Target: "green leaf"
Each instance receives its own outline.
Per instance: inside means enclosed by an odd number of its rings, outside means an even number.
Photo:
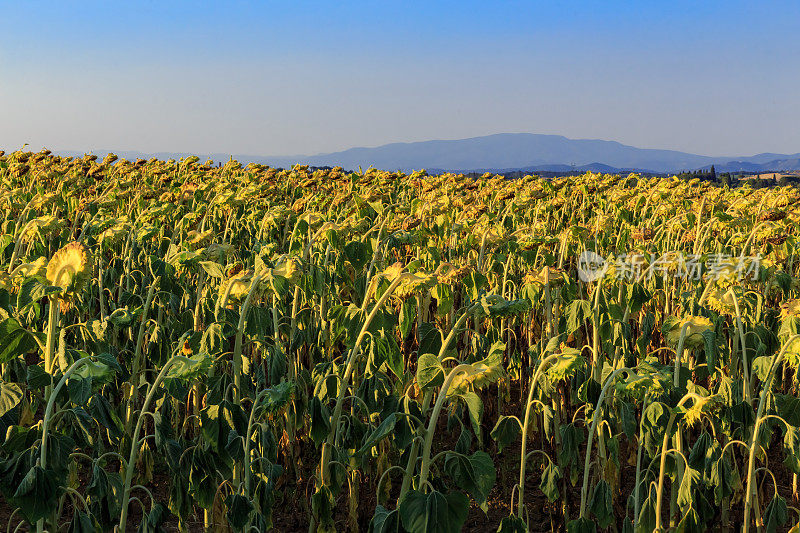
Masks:
[[[403,527],[411,533],[459,533],[467,517],[469,506],[469,499],[461,492],[451,491],[446,495],[434,490],[427,494],[417,490],[411,490],[406,495],[398,509]]]
[[[5,437],[5,440],[2,444],[2,450],[7,453],[12,454],[26,450],[32,446],[39,436],[38,428],[32,428],[15,425],[8,427]]]
[[[784,461],[784,465],[791,471],[796,474],[800,474],[800,429],[791,426],[786,428],[786,430],[783,441],[783,446],[785,454]]]
[[[585,437],[582,431],[574,423],[570,423],[561,426],[560,430],[562,443],[559,453],[560,462],[562,466],[566,467],[573,463],[577,464],[581,461],[578,455],[578,446],[584,441]]]
[[[419,348],[418,353],[426,354],[437,354],[440,352],[442,345],[442,334],[437,328],[435,324],[428,322],[423,322],[418,324],[418,328]]]
[[[18,383],[0,382],[0,416],[4,415],[19,404],[23,396],[23,392]]]
[[[32,334],[22,327],[15,318],[11,317],[0,322],[0,364],[3,364],[36,348],[37,344]]]
[[[114,356],[108,353],[102,353],[93,357],[99,364],[109,368],[105,369],[95,364],[91,370],[87,370],[85,374],[79,374],[82,375],[87,375],[91,374],[94,378],[101,377],[111,376],[111,374],[105,374],[110,370],[113,372],[121,373],[123,375],[123,379],[129,379],[129,374],[120,365]]]
[[[579,518],[569,522],[567,525],[567,533],[595,533],[597,529],[595,525],[592,521],[587,518]]]
[[[404,301],[401,308],[399,326],[402,339],[405,339],[408,335],[413,325],[416,318],[416,299],[410,298]]]
[[[228,508],[226,515],[228,521],[234,530],[241,531],[247,523],[250,514],[254,508],[249,499],[239,494],[233,494],[227,499],[226,504]]]
[[[489,367],[502,367],[504,355],[506,348],[506,344],[501,341],[496,341],[490,346],[488,355],[482,360],[480,362]]]
[[[631,520],[630,516],[626,516],[623,521],[622,533],[634,533],[634,529],[632,520]]]
[[[470,456],[460,454],[448,453],[445,460],[445,470],[453,479],[459,487],[471,495],[484,512],[488,513],[487,501],[488,495],[496,480],[496,474],[493,462],[489,455],[482,451],[478,451]]]
[[[208,353],[213,356],[217,356],[223,352],[224,338],[222,331],[222,324],[218,323],[212,323],[203,333],[200,345],[200,352]]]
[[[567,333],[572,333],[581,327],[582,327],[587,318],[591,316],[592,312],[591,303],[585,300],[580,299],[576,300],[573,300],[567,307],[564,313],[567,319]]]
[[[384,350],[386,367],[398,378],[402,380],[405,376],[405,362],[402,354],[394,339],[390,338],[388,343],[382,343],[386,349]]]
[[[758,377],[761,382],[766,381],[772,364],[772,356],[761,356],[755,358],[752,363],[753,374]]]
[[[369,525],[369,533],[401,533],[404,531],[400,523],[400,519],[398,510],[394,510],[390,511],[381,505],[377,505],[374,515]]]
[[[120,419],[116,412],[105,397],[100,394],[95,394],[90,399],[87,406],[88,413],[103,427],[108,430],[109,434],[112,438],[117,439],[121,437],[123,427]]]
[[[709,371],[712,375],[716,372],[716,368],[718,364],[718,355],[717,350],[716,333],[712,328],[708,330],[704,330],[701,334],[704,340],[704,350]]]
[[[558,487],[558,482],[561,478],[561,473],[557,466],[554,462],[550,461],[548,465],[542,473],[541,479],[539,487],[551,503],[552,502],[556,501],[560,495]]]
[[[620,421],[623,431],[628,439],[633,439],[637,430],[637,424],[634,406],[627,402],[621,400],[619,401],[620,409]]]
[[[35,466],[29,470],[12,497],[15,505],[19,506],[22,513],[29,522],[34,523],[38,520],[49,515],[57,504],[57,484],[53,472],[45,470],[39,466]]]
[[[711,487],[713,487],[715,503],[719,505],[723,502],[724,498],[730,497],[738,488],[739,479],[736,469],[731,467],[726,457],[726,456],[713,461],[712,462],[708,481]],[[721,450],[718,444],[714,443],[714,452],[718,457]]]
[[[791,426],[796,427],[800,427],[800,399],[790,395],[779,394],[775,394],[775,404],[778,415],[786,421]]]
[[[200,265],[208,275],[214,278],[221,279],[225,279],[224,267],[218,263],[211,261],[199,261]]]
[[[579,350],[570,348],[566,348],[562,354],[557,356],[556,360],[547,368],[546,373],[550,378],[556,381],[564,380],[572,376],[585,365],[585,360],[580,354]]]
[[[330,431],[330,414],[328,408],[316,397],[312,397],[310,401],[309,413],[311,420],[311,427],[310,432],[312,439],[317,446],[321,445],[327,438]]]
[[[528,533],[528,529],[526,523],[520,518],[512,515],[502,519],[501,523],[497,530],[497,533]]]
[[[648,450],[653,451],[656,447],[661,445],[663,438],[663,431],[669,416],[663,404],[657,402],[653,402],[646,407],[641,417],[642,437],[643,443]]]
[[[497,382],[504,374],[504,370],[502,364],[502,354],[505,346],[500,342],[501,349],[495,349],[496,342],[488,356],[484,359],[471,364],[468,369],[463,369],[456,374],[451,383],[448,393],[458,394],[471,389],[478,390],[486,386]]]
[[[482,289],[486,286],[488,286],[488,279],[482,274],[480,272],[472,271],[464,278],[463,283],[467,289],[467,293],[471,301],[476,301]]]
[[[655,529],[656,516],[655,509],[657,497],[655,487],[651,487],[647,497],[641,507],[639,515],[638,526],[635,531],[638,533],[652,533]]]
[[[531,306],[530,301],[526,299],[512,300],[507,300],[498,295],[484,295],[480,301],[482,310],[484,315],[493,318],[512,317],[527,312]]]
[[[92,377],[71,377],[67,382],[67,387],[70,399],[74,404],[82,406],[86,404],[91,396],[92,392]]]
[[[146,516],[147,516],[146,520],[142,520],[137,531],[140,533],[161,533],[164,531],[161,527],[168,515],[167,509],[160,503],[154,505]]]
[[[113,311],[107,318],[108,322],[118,327],[125,327],[130,325],[133,321],[135,317],[126,307],[121,307]]]
[[[333,513],[332,509],[335,503],[333,496],[330,490],[327,486],[323,485],[312,495],[311,501],[312,505],[312,514],[317,517],[319,524],[317,531],[323,533],[335,531],[333,520]]]
[[[702,472],[706,472],[710,470],[710,461],[707,461],[708,453],[712,443],[712,437],[709,433],[704,431],[698,438],[693,446],[688,458],[688,463],[690,467]]]
[[[444,369],[441,363],[435,355],[429,353],[425,353],[418,358],[416,377],[418,386],[422,390],[426,390],[439,387],[443,384],[444,378]]]
[[[205,374],[210,368],[213,362],[211,357],[206,353],[201,352],[190,357],[176,356],[176,360],[168,370],[165,379],[176,379],[185,382],[192,381]]]
[[[604,529],[610,525],[614,517],[613,513],[612,494],[611,490],[608,484],[605,480],[601,480],[594,488],[589,505],[589,509],[596,518],[600,527]]]
[[[363,269],[371,258],[371,253],[366,244],[359,240],[355,240],[346,244],[344,248],[344,254],[357,272]]]
[[[495,426],[490,433],[491,437],[498,443],[498,451],[502,451],[503,448],[507,446],[516,439],[517,435],[521,432],[522,427],[519,419],[514,416],[501,415],[498,420]]]
[[[699,515],[693,507],[689,507],[684,513],[682,518],[675,529],[676,533],[701,533],[707,530],[707,528],[703,526]]]
[[[635,315],[641,310],[642,306],[652,298],[652,296],[648,290],[639,283],[638,282],[628,285],[627,292],[628,306],[630,315]]]
[[[779,495],[775,495],[766,508],[764,512],[763,520],[765,527],[767,533],[775,533],[780,530],[782,530],[782,526],[789,520],[786,500]]]
[[[360,449],[356,453],[356,455],[361,456],[367,452],[380,441],[390,435],[393,431],[398,418],[395,413],[392,413],[383,420],[379,426],[372,431],[365,439]]]
[[[460,393],[456,396],[467,405],[470,421],[479,443],[482,443],[481,421],[483,412],[483,403],[480,397],[475,392],[468,392],[464,393]]]
[[[698,484],[702,477],[699,471],[692,468],[688,468],[684,472],[679,488],[677,498],[678,506],[683,510],[687,507],[691,506],[693,500],[692,495],[694,489]]]
[[[119,364],[109,354],[103,354],[97,357],[98,361],[96,362],[90,360],[84,363],[73,375],[77,378],[81,378],[88,381],[90,387],[94,384],[96,386],[108,383],[113,380],[115,372],[120,369]]]
[[[69,526],[68,533],[94,533],[100,529],[96,523],[85,512],[75,509],[73,512],[73,517]]]
[[[447,284],[440,283],[432,289],[431,294],[437,301],[436,312],[437,316],[447,316],[453,307],[454,303],[454,298],[451,286]]]

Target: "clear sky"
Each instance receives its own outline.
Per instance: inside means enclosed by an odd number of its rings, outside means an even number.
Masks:
[[[642,147],[669,148],[710,155],[749,155],[766,151],[800,153],[800,1],[569,1],[515,2],[484,1],[264,2],[139,2],[0,2],[0,148],[14,149],[26,142],[36,149],[216,152],[262,155],[308,154],[401,141],[461,138],[503,132],[554,133],[573,138],[602,138]]]

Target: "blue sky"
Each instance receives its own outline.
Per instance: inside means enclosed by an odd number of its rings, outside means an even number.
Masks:
[[[13,149],[25,142],[54,149],[219,152],[273,155],[317,153],[397,141],[461,138],[501,132],[555,133],[574,138],[603,138],[643,147],[669,148],[711,155],[748,155],[760,152],[800,153],[800,2],[467,2],[139,2],[6,2],[0,20],[0,148]]]

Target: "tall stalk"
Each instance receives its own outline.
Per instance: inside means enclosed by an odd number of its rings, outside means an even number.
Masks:
[[[56,397],[69,378],[81,367],[90,361],[92,358],[87,356],[78,360],[69,367],[56,385],[47,402],[42,425],[42,440],[41,451],[38,463],[41,468],[45,469],[47,465],[48,442],[48,436],[52,418]],[[36,523],[37,533],[42,533],[44,530],[44,519],[41,519]]]
[[[252,299],[254,295],[259,289],[259,285],[262,279],[260,274],[254,277],[252,281],[246,297],[241,307],[239,319],[237,327],[233,357],[234,389],[234,400],[237,404],[240,400],[243,388],[243,374],[249,373],[249,359],[243,358],[242,353],[242,347],[244,331],[246,327],[247,317]]]
[[[663,531],[662,524],[661,512],[663,496],[663,489],[665,473],[666,459],[669,450],[668,446],[670,439],[670,430],[677,414],[677,410],[673,410],[666,426],[660,455],[660,466],[658,483],[657,488],[657,497],[655,511],[656,520],[655,531]],[[693,393],[688,393],[681,398],[676,407],[679,408],[689,400],[697,401],[704,399],[697,394]]]
[[[586,503],[591,457],[592,443],[594,435],[597,431],[597,427],[600,419],[602,405],[609,387],[614,383],[616,376],[623,372],[627,372],[633,374],[632,370],[626,367],[623,367],[612,372],[606,380],[602,390],[598,398],[596,407],[594,411],[592,423],[589,431],[586,449],[584,465],[583,482],[581,489],[580,518],[586,518]]]
[[[126,435],[130,432],[135,404],[138,398],[140,382],[140,376],[142,364],[142,351],[148,318],[151,307],[160,278],[156,278],[151,284],[146,297],[139,328],[136,345],[132,362],[130,388],[130,393],[126,413],[125,425]]]
[[[558,354],[554,354],[547,357],[539,363],[530,384],[525,409],[525,413],[522,428],[522,438],[520,458],[520,468],[518,488],[518,495],[517,516],[523,518],[524,502],[524,491],[527,460],[527,437],[531,415],[530,411],[533,404],[533,396],[536,385],[545,367],[558,358]]]
[[[426,431],[424,441],[421,465],[419,486],[424,487],[427,480],[430,464],[430,459],[431,449],[437,421],[442,408],[446,399],[449,388],[455,378],[462,373],[468,373],[472,370],[472,366],[467,364],[463,364],[457,366],[450,371],[439,391]]]
[[[745,494],[743,524],[743,533],[748,533],[750,525],[750,512],[755,490],[755,486],[753,482],[755,455],[759,431],[763,418],[763,412],[766,405],[766,397],[769,391],[777,369],[779,367],[785,356],[786,351],[792,343],[800,339],[800,335],[794,335],[785,343],[777,356],[773,358],[767,377],[763,384],[756,416],[755,424],[749,446],[747,482],[747,486]]]
[[[125,533],[127,518],[133,475],[138,454],[141,443],[139,437],[149,406],[153,399],[156,392],[165,378],[169,369],[176,363],[180,361],[188,361],[186,357],[178,355],[174,355],[167,361],[155,380],[150,386],[144,403],[137,419],[137,423],[132,437],[129,458],[125,466],[125,474],[122,499],[122,507],[120,517],[120,522],[118,528],[118,533]]]
[[[419,449],[419,443],[416,438],[412,443],[407,464],[404,475],[398,500],[401,501],[410,488],[418,457]],[[441,363],[450,345],[455,338],[457,331],[461,329],[473,312],[479,307],[480,303],[476,303],[465,310],[465,311],[451,328],[449,333],[443,342],[437,357]],[[426,391],[423,395],[423,400],[421,408],[423,413],[427,410],[432,400],[432,395],[431,391]]]
[[[346,361],[345,371],[339,386],[339,390],[331,421],[330,429],[327,439],[323,444],[320,467],[321,483],[326,486],[329,481],[331,451],[338,436],[339,421],[341,417],[344,401],[349,387],[349,383],[355,367],[355,363],[361,350],[361,344],[371,323],[386,301],[403,280],[402,275],[394,280],[379,299],[366,319]],[[371,289],[378,284],[373,282],[367,292],[361,311],[365,311],[371,295]]]

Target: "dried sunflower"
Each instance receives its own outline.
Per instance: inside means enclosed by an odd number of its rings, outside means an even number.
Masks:
[[[687,326],[685,335],[684,346],[691,348],[700,346],[704,343],[704,339],[702,335],[704,332],[713,330],[713,324],[708,318],[700,316],[689,316],[675,321],[667,333],[667,339],[670,344],[677,345],[679,341],[683,327]]]
[[[62,299],[77,294],[84,286],[92,274],[92,264],[89,252],[86,246],[78,242],[71,242],[56,252],[47,265],[46,276],[51,285],[63,288]]]

